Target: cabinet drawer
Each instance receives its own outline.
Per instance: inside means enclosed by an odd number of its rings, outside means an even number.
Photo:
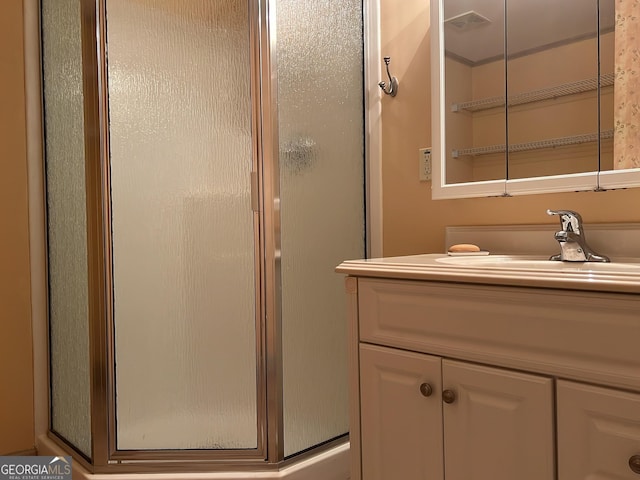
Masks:
[[[358,278],[359,341],[503,366],[640,390],[640,350],[636,341],[640,336],[640,296],[528,288],[483,286],[463,284]]]

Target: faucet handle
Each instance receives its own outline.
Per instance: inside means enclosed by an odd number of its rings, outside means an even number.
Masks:
[[[573,232],[578,235],[583,235],[582,230],[582,219],[579,213],[569,210],[552,210],[548,209],[547,212],[548,215],[559,215],[562,231],[567,232]]]

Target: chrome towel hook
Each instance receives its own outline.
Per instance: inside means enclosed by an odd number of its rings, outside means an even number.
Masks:
[[[398,82],[397,78],[391,75],[389,69],[390,57],[386,56],[384,60],[386,66],[386,70],[389,80],[389,86],[387,90],[386,86],[386,82],[384,81],[379,82],[379,85],[385,94],[395,97],[397,93],[398,89]]]

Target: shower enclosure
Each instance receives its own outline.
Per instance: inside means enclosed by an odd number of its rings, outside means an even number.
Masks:
[[[41,20],[46,190],[50,368],[50,436],[92,472],[149,471],[164,469],[269,469],[320,447],[346,441],[348,431],[345,307],[342,280],[333,270],[341,260],[365,256],[362,2],[356,1],[232,0],[41,0]]]

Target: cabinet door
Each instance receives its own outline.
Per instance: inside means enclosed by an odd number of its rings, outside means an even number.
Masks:
[[[557,394],[558,448],[558,466],[559,480],[640,480],[640,473],[635,473],[630,463],[640,462],[640,395],[631,393],[565,381],[558,381]],[[640,469],[640,465],[636,464],[636,469]]]
[[[442,447],[441,359],[437,357],[370,345],[361,344],[360,349],[362,480],[443,480]],[[428,389],[424,384],[431,386],[431,395]]]
[[[447,480],[552,480],[555,474],[554,451],[553,382],[550,378],[447,360],[443,360],[443,397],[445,469]],[[453,397],[446,394],[452,391]]]

